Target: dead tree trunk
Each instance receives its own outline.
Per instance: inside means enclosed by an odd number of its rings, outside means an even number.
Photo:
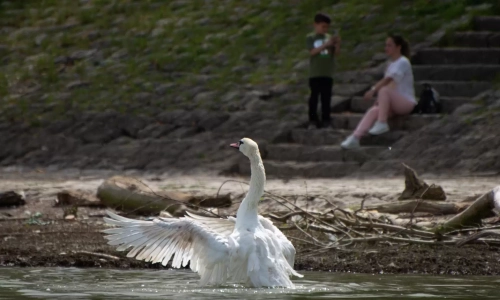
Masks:
[[[495,197],[500,198],[500,187],[498,187],[480,197],[475,201],[465,210],[439,226],[433,230],[435,232],[441,234],[466,227],[473,227],[481,225],[481,220],[484,218],[490,217],[494,215],[493,211],[492,211],[495,207]]]
[[[404,168],[405,180],[405,189],[400,196],[399,200],[417,199],[436,200],[446,200],[446,195],[442,187],[438,185],[433,184],[429,186],[425,181],[419,178],[416,172],[411,168],[405,164],[403,164]]]
[[[196,196],[182,192],[170,191],[154,191],[138,180],[128,177],[116,176],[108,179],[98,187],[97,196],[103,205],[126,212],[140,214],[156,214],[165,210],[172,215],[177,217],[185,214],[187,207],[191,207],[194,211],[198,207],[223,207],[231,205],[231,200],[229,195],[219,195],[218,197],[202,196]]]
[[[459,213],[467,208],[471,204],[467,203],[448,203],[420,200],[414,200],[410,201],[403,201],[364,208],[367,210],[375,210],[381,213],[399,214],[400,213],[413,213],[420,212],[429,213],[435,215],[446,215],[455,214]]]
[[[178,210],[183,210],[183,205],[165,195],[160,195],[152,191],[139,181],[132,178],[116,176],[108,179],[101,184],[97,191],[97,197],[108,207],[120,210],[124,212],[140,214],[156,214],[163,210],[166,210],[174,216]]]

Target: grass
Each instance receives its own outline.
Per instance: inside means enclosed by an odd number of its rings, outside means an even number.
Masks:
[[[68,107],[67,101],[61,101],[59,95],[64,92],[71,92],[71,107],[77,111],[113,109],[137,114],[147,112],[134,100],[137,93],[153,93],[158,85],[175,82],[175,88],[165,97],[161,109],[175,109],[192,100],[193,86],[216,92],[216,99],[231,90],[239,90],[248,83],[253,87],[287,83],[300,94],[305,92],[305,70],[297,70],[295,66],[308,58],[304,48],[304,36],[311,30],[312,16],[318,11],[326,12],[333,17],[333,29],[339,29],[343,39],[342,54],[337,60],[338,71],[360,68],[375,52],[381,52],[386,32],[397,32],[407,36],[411,43],[417,43],[446,23],[465,15],[472,14],[466,6],[481,4],[486,1],[459,0],[447,1],[421,0],[382,0],[248,1],[225,0],[221,1],[101,0],[85,1],[63,0],[25,0],[21,1],[0,1],[0,25],[8,31],[0,36],[0,45],[5,45],[8,49],[0,68],[0,109],[4,111],[3,115],[22,120],[37,118],[53,119]],[[54,60],[71,55],[74,51],[97,49],[95,56],[68,64],[54,64]],[[66,85],[77,80],[90,82],[90,87],[68,90]],[[219,108],[216,100],[212,103],[195,103],[200,107]],[[26,93],[27,87],[40,85],[36,92]],[[46,113],[41,107],[49,102],[53,108]],[[5,107],[15,99],[14,109]],[[298,96],[297,103],[303,100]]]

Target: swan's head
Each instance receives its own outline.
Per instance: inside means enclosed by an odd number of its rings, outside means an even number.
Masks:
[[[249,157],[259,154],[259,149],[257,143],[251,139],[247,138],[243,138],[237,143],[230,144],[230,146],[237,149],[241,152],[246,156]]]

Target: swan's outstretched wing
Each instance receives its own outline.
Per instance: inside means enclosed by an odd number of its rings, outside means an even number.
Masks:
[[[229,217],[226,219],[210,217],[202,216],[190,212],[186,212],[189,218],[206,226],[212,230],[224,236],[229,236],[234,230],[236,219],[233,217]]]
[[[262,226],[267,229],[274,233],[275,237],[277,238],[277,242],[281,245],[284,257],[288,262],[293,269],[296,251],[293,245],[279,229],[274,225],[270,219],[264,217],[259,215],[259,220]]]
[[[132,247],[126,256],[155,263],[160,262],[164,265],[168,263],[173,255],[172,267],[177,268],[184,266],[190,261],[190,268],[201,275],[201,284],[223,284],[227,278],[227,267],[230,248],[227,237],[220,234],[193,219],[185,218],[156,218],[151,221],[144,221],[125,218],[108,211],[109,218],[103,218],[108,223],[118,226],[118,228],[107,229],[102,232],[109,234],[104,237],[109,240],[108,245],[120,245],[116,250],[123,251]]]

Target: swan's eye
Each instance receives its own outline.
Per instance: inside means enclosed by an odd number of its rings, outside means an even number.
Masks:
[[[244,145],[244,142],[240,140],[239,143],[240,147],[243,143]]]

